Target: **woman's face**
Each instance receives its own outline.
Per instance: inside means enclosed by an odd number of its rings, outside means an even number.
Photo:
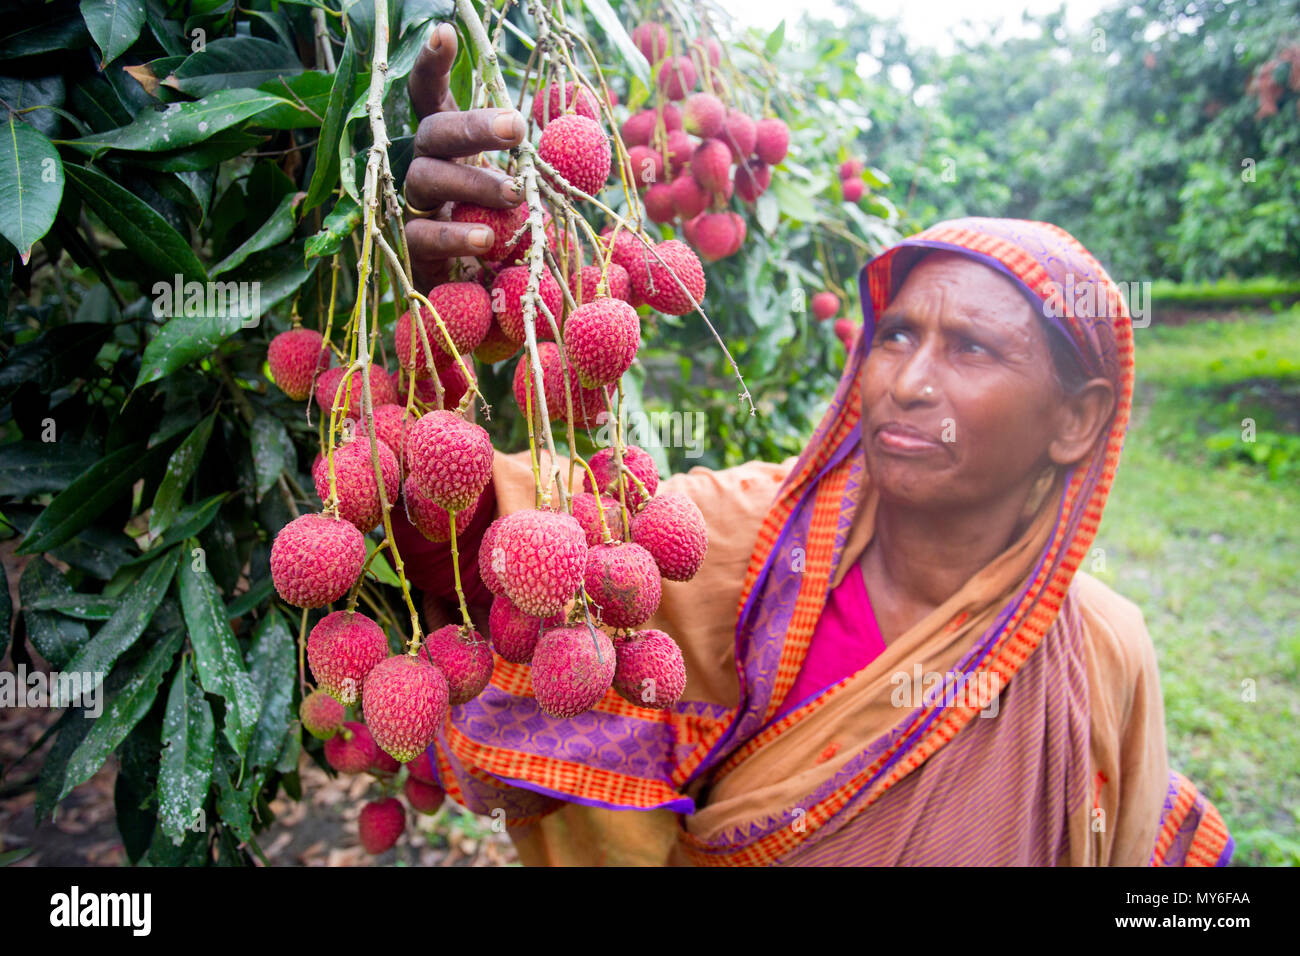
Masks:
[[[1061,428],[1061,395],[1041,318],[1013,282],[987,266],[956,253],[931,252],[910,271],[900,291],[879,318],[862,375],[862,418],[867,467],[883,499],[934,509],[967,507],[1002,498],[1020,488],[1028,488],[1052,456],[1053,444]]]

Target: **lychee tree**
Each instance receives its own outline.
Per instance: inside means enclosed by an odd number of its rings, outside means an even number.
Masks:
[[[361,813],[361,842],[374,853],[393,845],[409,807],[430,813],[443,803],[423,750],[448,707],[474,698],[490,680],[494,659],[534,664],[537,699],[556,716],[584,711],[611,689],[644,706],[667,706],[685,686],[673,636],[639,629],[657,606],[660,578],[689,581],[708,549],[698,508],[680,496],[655,494],[660,473],[686,463],[683,448],[636,448],[620,426],[629,411],[668,406],[708,416],[708,465],[792,451],[833,375],[837,347],[804,304],[830,285],[850,309],[852,265],[889,237],[889,209],[844,211],[831,174],[848,155],[824,133],[844,104],[801,88],[770,62],[785,38],[738,31],[711,4],[503,3],[439,0],[299,4],[84,0],[46,5],[2,29],[0,93],[10,130],[0,208],[7,315],[3,333],[0,513],[19,572],[17,618],[6,608],[2,639],[13,663],[88,678],[101,697],[51,688],[50,703],[64,708],[43,755],[3,768],[6,789],[33,788],[42,820],[76,786],[114,759],[118,823],[129,859],[157,864],[251,862],[277,793],[298,797],[301,753],[336,771],[374,774],[374,799]],[[529,135],[510,153],[474,158],[516,177],[526,200],[509,214],[458,205],[445,214],[495,226],[493,259],[456,262],[446,282],[418,288],[404,231],[410,202],[401,193],[417,123],[404,84],[436,19],[455,22],[461,42],[450,85],[458,107],[518,107],[530,121]],[[484,534],[479,566],[495,598],[487,634],[474,627],[459,578],[447,621],[422,612],[392,530],[399,517],[452,550],[479,508],[495,449],[530,451],[537,507],[496,521]],[[529,565],[539,533],[552,543],[545,568]],[[818,365],[821,375],[791,376],[792,361]],[[646,675],[655,676],[661,697],[644,697]]]

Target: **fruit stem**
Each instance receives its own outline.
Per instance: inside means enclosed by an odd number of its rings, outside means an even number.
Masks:
[[[458,512],[449,511],[450,541],[454,584],[464,625],[472,631],[473,625],[469,613],[465,596],[462,587],[459,564],[458,546],[457,517]],[[414,646],[418,648],[418,643]]]
[[[300,630],[298,640],[298,667],[301,697],[305,698],[309,693],[305,675],[306,670],[305,663],[305,657],[307,633],[308,609],[303,608],[301,616]]]
[[[603,543],[612,543],[612,537],[608,527],[601,499],[602,493],[597,481],[587,461],[578,456],[574,450],[571,457],[571,463],[577,463],[583,468],[590,480],[594,493]]]

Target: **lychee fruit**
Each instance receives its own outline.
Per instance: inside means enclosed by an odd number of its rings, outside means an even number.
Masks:
[[[839,177],[843,180],[860,177],[864,169],[863,163],[857,159],[851,159],[843,161],[839,168]]]
[[[631,703],[653,709],[667,709],[681,698],[686,686],[686,670],[682,650],[671,637],[661,630],[647,629],[616,638],[616,668],[613,684],[614,690]]]
[[[749,202],[753,202],[767,190],[771,180],[771,167],[762,160],[755,158],[750,158],[738,164],[735,171],[734,180],[735,190],[742,200]]]
[[[569,403],[565,400],[564,383],[565,379],[559,347],[550,341],[538,344],[538,355],[542,368],[542,387],[546,400],[549,421],[569,420]],[[572,407],[574,424],[580,427],[595,427],[601,423],[601,414],[606,411],[605,397],[608,387],[584,387],[578,381],[576,371],[571,367],[568,374],[569,394]],[[540,413],[540,404],[535,392],[530,399],[526,391],[529,387],[530,355],[522,354],[516,364],[513,382],[513,395],[521,411],[527,409],[526,401],[531,401],[535,414]]]
[[[811,309],[816,319],[820,321],[832,317],[839,311],[840,301],[834,293],[827,291],[822,291],[812,295]]]
[[[525,266],[513,266],[502,270],[493,282],[491,296],[494,313],[502,331],[512,340],[521,343],[525,341],[525,328],[523,302],[529,279],[529,269]],[[539,291],[542,301],[559,324],[563,305],[563,291],[549,271],[545,270],[540,274]],[[539,307],[534,316],[536,336],[538,341],[554,339],[548,318]]]
[[[458,705],[467,702],[480,694],[490,681],[494,667],[491,645],[476,630],[467,630],[463,625],[449,624],[427,635],[419,653],[441,671],[447,680],[450,705]]]
[[[324,742],[324,756],[332,768],[341,773],[362,773],[367,771],[375,760],[378,748],[369,730],[363,725],[357,722],[345,722],[339,732]]]
[[[789,130],[785,122],[777,118],[765,118],[758,121],[755,125],[756,136],[754,150],[760,160],[770,165],[775,165],[781,162],[787,154],[789,143]]]
[[[715,261],[731,254],[736,246],[735,224],[727,213],[704,213],[694,224],[693,240],[701,255],[707,261]]]
[[[659,480],[658,469],[653,458],[641,448],[633,445],[626,445],[623,450],[623,465],[646,488],[644,495],[636,481],[626,479],[624,499],[630,511],[634,513],[657,491]],[[593,454],[588,463],[598,487],[593,489],[590,476],[584,476],[584,490],[588,492],[597,491],[612,498],[616,501],[620,500],[618,480],[617,460],[613,448],[604,448]]]
[[[354,440],[334,449],[334,468],[338,510],[341,517],[355,525],[363,534],[371,531],[383,521],[383,512],[374,471],[368,435],[359,434]],[[390,504],[395,502],[400,492],[400,468],[396,456],[385,442],[379,440],[376,429],[376,445],[386,498]],[[322,456],[313,466],[312,473],[316,492],[322,501],[328,501],[330,493],[329,459]]]
[[[311,395],[314,381],[317,375],[330,367],[331,356],[320,333],[306,328],[297,328],[278,334],[269,344],[267,359],[273,381],[287,396],[296,401],[301,401]]]
[[[530,673],[534,695],[541,710],[552,717],[570,718],[589,710],[603,698],[611,685],[617,664],[613,644],[604,632],[588,626],[570,626],[547,631],[539,640],[533,654]]]
[[[658,69],[658,87],[669,100],[681,100],[696,86],[697,76],[695,64],[688,56],[677,56],[665,59]]]
[[[587,90],[570,81],[563,85],[551,84],[547,86],[546,96],[539,92],[534,98],[532,106],[532,117],[539,127],[545,127],[549,121],[569,113],[575,113],[594,120],[599,119],[599,108],[596,100]]]
[[[403,788],[407,801],[413,809],[422,814],[431,815],[439,809],[444,801],[445,793],[439,786],[422,781],[412,776],[408,776],[404,783]]]
[[[597,507],[597,496],[590,492],[582,492],[572,496],[570,502],[572,515],[582,527],[589,547],[594,547],[602,542],[604,538],[600,522],[600,513]],[[612,539],[616,541],[623,541],[624,533],[622,517],[622,507],[617,500],[607,495],[601,495],[600,504],[604,511],[605,521]]]
[[[647,255],[647,261],[638,263],[629,272],[634,296],[638,296],[656,310],[667,315],[685,315],[695,308],[694,301],[703,301],[706,287],[705,276],[699,259],[691,248],[679,240],[670,240],[656,245],[653,252]]]
[[[696,147],[690,159],[691,174],[700,187],[710,193],[722,193],[730,176],[731,154],[726,144],[718,139],[706,139]]]
[[[547,617],[537,617],[523,613],[505,595],[499,595],[494,598],[489,615],[489,628],[493,648],[505,660],[513,663],[524,664],[530,662],[536,644],[544,630],[560,626],[565,622],[563,613]]]
[[[372,855],[380,855],[395,846],[405,827],[405,811],[400,801],[392,796],[381,800],[368,802],[363,806],[358,819],[358,828],[360,840],[365,851]]]
[[[608,543],[589,548],[584,576],[584,585],[588,599],[598,607],[601,622],[609,627],[626,628],[641,625],[657,610],[661,596],[660,574],[653,557],[642,547],[634,543]]]
[[[856,323],[846,318],[840,318],[834,324],[834,332],[847,350],[851,350],[855,342],[860,326]]]
[[[673,103],[665,103],[658,109],[664,123],[665,131],[670,134],[675,131],[683,131],[683,119],[680,109]]]
[[[864,183],[859,179],[851,179],[843,181],[842,186],[843,199],[848,202],[855,203],[860,201],[865,191]]]
[[[388,639],[377,623],[360,612],[343,610],[329,613],[312,628],[307,640],[307,659],[313,675],[320,689],[345,704],[351,704],[357,701],[365,679],[370,670],[389,655]]]
[[[405,764],[408,773],[411,778],[429,785],[441,788],[440,780],[433,771],[428,751],[427,750]]]
[[[732,107],[727,111],[723,133],[720,137],[730,148],[733,162],[740,162],[755,151],[757,137],[755,121],[745,113]]]
[[[733,247],[729,250],[728,254],[734,254],[739,251],[743,245],[746,235],[747,230],[746,221],[741,215],[733,211],[729,211],[725,214],[731,219],[733,225],[734,243]]]
[[[376,759],[369,769],[372,774],[391,775],[395,774],[400,770],[401,764],[384,751],[377,748]]]
[[[656,111],[652,109],[645,109],[629,117],[620,128],[620,134],[630,152],[633,147],[648,147],[652,141],[653,132],[657,119]]]
[[[355,525],[341,518],[313,513],[299,516],[278,532],[271,548],[270,563],[273,582],[279,596],[293,606],[304,608],[322,607],[342,598],[361,574],[367,552],[363,535]]]
[[[582,580],[587,549],[586,537],[582,528],[571,515],[537,510],[523,510],[509,514],[498,529],[491,554],[491,564],[501,577],[506,595],[523,612],[540,618],[560,613],[575,594]]]
[[[458,201],[451,211],[451,221],[489,226],[493,232],[493,245],[480,256],[487,261],[504,261],[520,240],[514,236],[527,220],[529,211],[526,202],[502,209],[496,209]]]
[[[649,188],[644,197],[644,202],[647,214],[651,221],[662,224],[670,222],[678,215],[672,197],[672,189],[670,184],[666,182],[657,182]]]
[[[703,138],[716,137],[722,131],[726,117],[726,107],[717,97],[709,93],[698,93],[692,95],[685,101],[682,112],[683,116],[683,127],[686,132]]]
[[[638,25],[632,32],[632,40],[652,66],[659,61],[666,53],[668,46],[668,33],[664,26],[658,23],[649,22]]]
[[[494,519],[485,530],[481,540],[478,555],[478,565],[480,577],[484,584],[494,595],[499,596],[505,594],[505,587],[498,570],[493,564],[493,552],[497,532],[507,516],[503,515]]]
[[[431,312],[421,304],[419,310],[426,337],[435,360],[432,368],[425,354],[424,341],[413,327],[411,313],[407,312],[399,319],[395,328],[395,347],[401,364],[407,369],[419,369],[426,375],[439,364],[439,351],[443,359],[450,359],[459,354],[471,351],[482,342],[491,327],[492,317],[491,303],[487,290],[476,282],[447,282],[432,288],[427,297],[446,327],[454,346],[450,349]]]
[[[301,702],[299,712],[300,719],[304,727],[315,737],[322,740],[327,740],[334,736],[342,727],[345,716],[345,709],[342,703],[328,693],[318,689],[311,692]]]
[[[329,414],[337,396],[341,410],[340,418],[351,417],[359,420],[362,409],[363,376],[360,369],[353,370],[347,390],[339,395],[339,387],[348,369],[345,365],[324,370],[317,378],[314,398],[324,414]],[[386,370],[376,364],[369,368],[371,407],[397,403],[398,399],[395,382]]]
[[[389,404],[374,407],[374,422],[376,437],[393,452],[399,466],[404,464],[404,452],[406,441],[406,436],[414,422],[416,417],[414,413],[408,413],[401,404]],[[395,497],[390,490],[389,495],[390,499]]]
[[[669,170],[672,177],[677,177],[691,160],[697,145],[696,141],[682,130],[676,130],[668,133],[666,142],[665,155],[668,161]]]
[[[521,343],[507,336],[495,316],[487,334],[484,339],[474,351],[473,356],[480,361],[490,365],[508,359],[518,351]]]
[[[582,386],[595,387],[614,384],[631,367],[640,344],[640,320],[636,311],[626,301],[608,296],[596,299],[575,309],[566,320],[564,332],[566,355]]]
[[[493,451],[489,436],[483,428],[450,411],[436,410],[427,413],[415,422],[408,436],[408,469],[420,491],[435,503],[449,511],[464,511],[480,496],[491,477],[493,462]]]
[[[670,184],[670,194],[676,214],[684,220],[690,219],[700,214],[709,206],[709,193],[702,189],[691,174],[683,174],[676,177]]]
[[[639,191],[663,180],[664,164],[662,154],[647,145],[629,147],[628,156],[633,181]]]
[[[399,654],[385,659],[371,669],[365,680],[362,697],[364,717],[377,745],[401,763],[410,761],[432,744],[447,714],[449,695],[448,682],[441,670],[428,662],[423,655]]]
[[[562,178],[575,188],[591,196],[598,194],[609,176],[612,160],[608,137],[598,122],[585,116],[570,114],[551,121],[542,132],[538,146],[538,156],[553,167]]]
[[[409,476],[403,484],[403,499],[408,520],[427,540],[437,543],[449,542],[451,538],[450,512],[428,499]],[[485,498],[481,495],[470,507],[456,515],[457,536],[463,535],[464,531],[472,523]]]
[[[631,527],[632,540],[650,552],[664,578],[673,581],[688,581],[696,574],[707,552],[707,533],[704,520],[699,508],[691,499],[680,493],[669,493],[652,499],[632,518]]]
[[[571,293],[579,306],[597,298],[601,274],[601,268],[597,265],[588,265],[571,273],[568,279]],[[607,287],[603,294],[628,302],[631,296],[630,281],[627,271],[620,264],[610,261],[607,274]]]

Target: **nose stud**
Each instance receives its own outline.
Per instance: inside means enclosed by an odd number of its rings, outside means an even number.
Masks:
[[[927,384],[922,390],[922,394],[927,397],[933,396],[934,392],[933,386]]]

